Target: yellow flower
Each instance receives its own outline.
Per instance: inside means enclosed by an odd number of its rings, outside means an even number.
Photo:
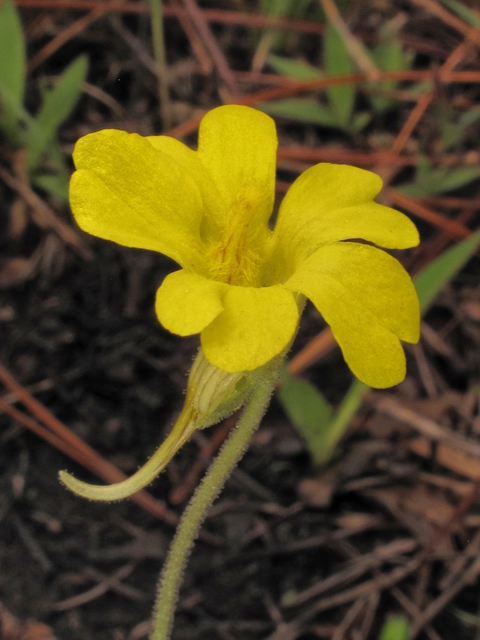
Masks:
[[[419,304],[412,282],[403,267],[387,253],[358,239],[389,249],[403,249],[419,244],[417,229],[405,215],[372,201],[382,187],[381,179],[371,172],[345,165],[319,164],[305,171],[290,188],[281,205],[273,232],[268,228],[274,201],[277,138],[273,120],[261,112],[244,106],[230,105],[211,110],[200,122],[198,152],[167,136],[144,137],[116,130],[102,130],[79,139],[74,152],[76,171],[71,179],[70,203],[79,227],[93,235],[125,245],[164,253],[182,267],[165,278],[156,295],[156,313],[162,325],[173,333],[184,336],[200,333],[204,355],[211,364],[229,373],[253,371],[283,351],[293,339],[306,295],[328,322],[350,368],[360,380],[373,387],[389,387],[405,377],[405,356],[399,339],[415,344],[419,336]]]

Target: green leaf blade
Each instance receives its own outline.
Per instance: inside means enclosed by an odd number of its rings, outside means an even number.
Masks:
[[[308,99],[296,99],[292,98],[265,103],[260,103],[255,106],[269,115],[290,118],[290,119],[309,124],[330,127],[337,127],[335,118],[332,112],[326,107],[319,104],[314,100]]]
[[[349,53],[341,37],[333,25],[329,23],[326,30],[324,38],[324,54],[325,68],[328,75],[335,76],[352,74],[353,68]],[[330,105],[338,125],[343,128],[347,128],[353,112],[356,92],[356,87],[352,84],[343,84],[345,85],[332,86],[328,88],[327,92]]]
[[[471,25],[480,30],[480,15],[479,15],[464,4],[456,0],[440,0],[443,4],[449,8],[449,9]]]
[[[281,385],[277,392],[277,396],[286,414],[306,443],[308,448],[314,459],[319,464],[324,449],[322,445],[324,432],[332,416],[332,410],[329,404],[315,386],[304,380],[297,379],[290,375],[285,365],[280,375]]]
[[[19,145],[21,141],[21,112],[23,108],[23,100],[25,87],[26,57],[25,44],[21,22],[14,3],[10,0],[4,0],[0,5],[0,127],[11,141]]]
[[[395,616],[385,623],[380,634],[379,640],[410,640],[411,638],[410,629],[408,621],[404,616]]]
[[[325,75],[322,72],[314,66],[302,61],[286,58],[272,54],[270,54],[267,60],[270,66],[282,75],[298,81],[307,81],[319,79]]]
[[[68,203],[69,176],[61,172],[57,174],[42,174],[35,176],[33,180],[34,184],[60,200]]]
[[[70,114],[78,101],[88,70],[88,59],[84,56],[80,56],[67,67],[53,89],[46,94],[43,104],[36,118],[36,124],[43,133],[43,142],[38,138],[29,141],[27,154],[30,168],[34,167],[38,164],[41,154],[46,150],[45,145],[56,137],[58,128]]]
[[[8,89],[11,96],[20,106],[23,102],[26,65],[26,55],[24,37],[21,22],[14,3],[10,0],[4,0],[0,5],[0,87]]]
[[[419,175],[417,182],[398,187],[398,190],[407,195],[415,197],[429,197],[449,192],[467,185],[480,177],[480,167],[463,167],[458,169],[448,170],[443,169],[431,170],[427,175]]]
[[[378,68],[384,71],[401,71],[409,69],[412,61],[412,57],[404,51],[400,42],[397,38],[390,40],[381,42],[376,45],[371,52],[373,59]],[[373,94],[369,98],[372,105],[376,112],[382,113],[397,105],[397,101],[391,98]],[[398,82],[390,80],[374,84],[367,85],[385,92],[392,91],[396,88]]]

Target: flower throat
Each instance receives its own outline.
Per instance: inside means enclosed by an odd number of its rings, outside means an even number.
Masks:
[[[263,260],[253,247],[257,230],[254,225],[254,219],[261,201],[260,193],[253,187],[245,185],[231,205],[226,216],[227,221],[219,240],[214,244],[209,253],[211,275],[213,279],[227,284],[241,286],[254,286],[258,275],[259,268]]]

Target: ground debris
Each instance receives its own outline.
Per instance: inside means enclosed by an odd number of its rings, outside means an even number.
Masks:
[[[4,640],[57,640],[51,627],[42,623],[31,620],[22,621],[11,614],[4,606],[0,604],[0,637]]]

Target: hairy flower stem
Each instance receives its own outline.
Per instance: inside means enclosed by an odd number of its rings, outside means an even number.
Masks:
[[[170,638],[177,599],[181,581],[188,556],[209,508],[222,489],[229,476],[246,450],[252,435],[258,427],[267,408],[278,377],[279,368],[284,354],[273,359],[258,372],[258,380],[254,386],[254,391],[245,408],[238,425],[225,444],[193,496],[182,518],[160,578],[154,617],[154,627],[150,640],[166,640]]]

